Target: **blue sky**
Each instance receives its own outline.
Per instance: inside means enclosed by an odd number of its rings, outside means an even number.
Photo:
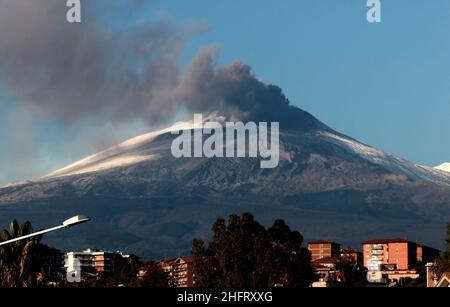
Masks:
[[[450,0],[382,0],[382,23],[370,25],[366,19],[366,0],[245,0],[241,1],[173,0],[154,0],[135,15],[125,11],[118,15],[109,15],[107,7],[101,15],[90,14],[88,18],[104,18],[115,29],[142,20],[152,20],[158,12],[166,12],[178,23],[189,21],[201,21],[210,25],[210,30],[190,41],[183,54],[183,63],[188,63],[200,48],[216,43],[221,45],[221,63],[226,64],[238,60],[250,65],[259,77],[281,87],[292,103],[308,111],[333,128],[372,146],[415,162],[433,166],[450,160],[450,61]],[[117,124],[105,122],[99,124],[88,119],[69,124],[58,119],[38,117],[0,83],[0,150],[4,153],[0,157],[0,167],[13,164],[14,168],[0,174],[0,185],[17,180],[40,176],[94,152],[100,148],[91,145],[89,138],[106,134],[106,145],[150,129],[139,121]],[[29,141],[14,145],[16,150],[10,151],[15,133],[30,134]],[[23,120],[23,131],[12,132],[8,122],[11,118]],[[27,163],[23,163],[19,151],[24,156],[33,156]]]

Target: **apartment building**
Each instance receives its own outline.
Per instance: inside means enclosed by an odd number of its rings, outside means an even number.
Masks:
[[[407,270],[415,268],[417,265],[417,244],[401,238],[394,238],[392,239],[371,240],[362,243],[363,245],[363,256],[364,266],[371,271],[380,271],[384,268],[392,270]]]
[[[418,245],[417,243],[417,261],[419,265],[424,265],[430,262],[434,262],[436,258],[438,258],[440,254],[440,251],[431,247],[423,245],[419,243]]]
[[[168,282],[169,286],[174,287],[194,287],[194,270],[193,259],[191,258],[180,257],[166,260],[159,261],[158,264],[167,275],[168,277]]]
[[[313,261],[324,258],[331,257],[340,257],[341,245],[337,243],[324,240],[315,240],[317,241],[312,241],[308,243],[308,248],[311,253],[311,257],[312,261]]]
[[[65,258],[65,262],[64,266],[67,272],[74,270],[80,270],[81,276],[91,275],[92,276],[102,273],[106,273],[111,272],[112,268],[112,260],[115,255],[119,255],[124,258],[128,258],[130,256],[121,252],[108,252],[97,250],[92,249],[88,249],[81,252],[70,252],[66,253]]]

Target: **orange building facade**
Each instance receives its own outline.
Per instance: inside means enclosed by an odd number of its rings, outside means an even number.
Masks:
[[[323,240],[319,240],[315,241],[312,241],[308,243],[308,248],[311,253],[311,257],[312,261],[313,261],[324,258],[331,257],[340,257],[341,246],[337,243]]]
[[[372,271],[380,270],[384,267],[389,267],[396,270],[407,270],[415,268],[417,265],[417,244],[400,238],[390,239],[374,240],[363,242],[363,255],[364,267],[365,267]]]

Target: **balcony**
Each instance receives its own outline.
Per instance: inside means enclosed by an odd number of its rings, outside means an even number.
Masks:
[[[383,250],[372,250],[372,255],[383,255]]]

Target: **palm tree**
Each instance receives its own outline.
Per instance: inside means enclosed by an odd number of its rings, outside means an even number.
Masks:
[[[13,243],[0,247],[0,287],[26,287],[43,285],[47,278],[56,273],[60,273],[62,269],[60,264],[51,256],[61,254],[56,250],[40,243],[42,237],[35,237],[29,239],[17,241]],[[32,233],[33,231],[30,221],[20,224],[14,219],[10,224],[9,230],[3,230],[0,234],[0,242],[12,239]]]

